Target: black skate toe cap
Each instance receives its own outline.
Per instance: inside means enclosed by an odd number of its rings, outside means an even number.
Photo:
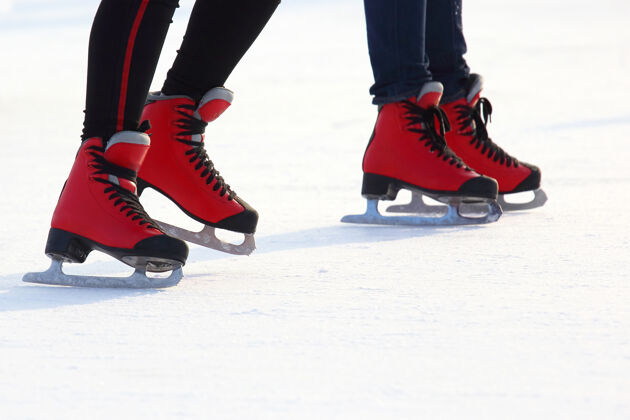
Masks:
[[[165,234],[146,238],[138,242],[133,248],[134,254],[157,258],[180,261],[183,266],[185,264],[189,250],[187,244],[183,241]]]
[[[540,188],[541,180],[541,171],[537,166],[522,162],[520,164],[530,169],[531,173],[520,183],[510,192],[514,193],[519,192],[535,190]]]
[[[462,184],[458,190],[458,194],[468,197],[481,198],[496,199],[498,194],[498,184],[495,179],[484,176],[480,176],[475,178],[470,179]]]
[[[245,234],[254,234],[256,230],[259,215],[256,210],[243,200],[236,196],[235,200],[244,207],[244,210],[240,213],[233,215],[222,220],[214,225],[215,227]]]

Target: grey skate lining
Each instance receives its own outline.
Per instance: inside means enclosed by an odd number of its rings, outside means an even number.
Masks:
[[[182,98],[185,99],[191,100],[193,99],[188,96],[184,95],[164,95],[162,92],[159,91],[155,92],[150,92],[147,97],[147,101],[155,101],[166,100]]]
[[[120,186],[119,178],[113,175],[109,174],[108,176],[108,180],[113,183],[119,186]]]
[[[442,94],[443,92],[443,85],[439,82],[433,81],[429,81],[431,82],[426,82],[422,87],[417,97],[418,100],[423,96],[428,93],[433,92]]]
[[[213,100],[219,99],[223,100],[231,104],[233,100],[234,96],[233,92],[225,88],[221,87],[217,87],[208,91],[202,98],[199,106],[200,108],[207,103]]]
[[[137,144],[150,145],[150,139],[147,134],[134,131],[120,131],[112,136],[107,143],[106,151],[112,146],[119,143]]]
[[[483,89],[483,79],[479,74],[478,77],[476,81],[469,91],[466,98],[468,103],[472,102],[472,101],[477,94]]]

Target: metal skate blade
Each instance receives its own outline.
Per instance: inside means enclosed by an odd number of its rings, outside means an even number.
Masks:
[[[447,205],[436,205],[426,204],[423,199],[423,194],[419,192],[412,191],[412,195],[410,203],[399,205],[390,205],[386,210],[387,212],[392,213],[405,213],[428,214],[438,213],[442,212],[446,209]]]
[[[216,235],[215,228],[207,225],[199,232],[194,232],[165,223],[166,222],[157,221],[161,228],[168,234],[179,239],[193,243],[223,252],[236,255],[250,255],[256,248],[254,234],[244,234],[244,241],[240,244],[234,244],[220,240]]]
[[[410,202],[406,204],[389,206],[386,211],[389,213],[403,213],[426,216],[433,215],[442,215],[446,213],[448,208],[448,204],[427,204],[424,200],[425,194],[417,191],[412,191],[412,197]],[[481,217],[488,212],[488,202],[462,202],[458,204],[458,207],[460,215],[470,218],[471,217]]]
[[[374,199],[368,199],[366,213],[359,215],[347,215],[342,218],[340,222],[366,224],[391,225],[435,226],[448,226],[459,225],[482,224],[494,222],[499,219],[502,213],[501,208],[496,201],[491,201],[484,204],[486,208],[486,214],[479,217],[470,217],[462,215],[459,210],[460,203],[449,203],[446,210],[446,214],[441,216],[431,217],[416,215],[407,215],[385,216],[381,215],[378,209],[378,200]]]
[[[30,273],[24,275],[22,280],[25,282],[50,285],[82,287],[99,288],[120,288],[139,289],[162,288],[175,286],[179,283],[183,276],[181,267],[174,269],[168,278],[148,278],[144,270],[138,269],[129,277],[112,277],[90,276],[71,275],[65,274],[62,270],[62,261],[58,259],[53,259],[50,267],[45,272]]]
[[[498,198],[498,202],[505,211],[515,211],[531,209],[543,206],[546,202],[548,198],[545,192],[541,189],[533,190],[534,197],[531,201],[523,203],[506,202],[505,198],[506,194],[500,194]]]

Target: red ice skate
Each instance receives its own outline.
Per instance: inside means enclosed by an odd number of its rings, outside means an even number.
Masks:
[[[493,142],[488,135],[486,125],[492,112],[491,104],[486,98],[482,98],[483,79],[478,75],[472,74],[468,82],[467,96],[456,101],[442,105],[454,127],[445,137],[449,145],[467,164],[478,172],[496,179],[499,185],[499,202],[504,210],[517,210],[528,209],[543,206],[547,199],[544,191],[540,189],[541,179],[541,172],[538,167],[518,160],[508,154]],[[505,201],[505,195],[526,191],[534,191],[534,199],[526,203],[509,203]]]
[[[136,174],[148,150],[150,141],[146,134],[133,131],[116,132],[106,144],[101,138],[91,138],[82,143],[53,215],[45,253],[54,260],[48,272],[27,274],[23,280],[41,283],[95,287],[162,287],[177,284],[181,276],[181,267],[186,261],[188,249],[184,242],[166,235],[146,213],[139,202],[136,193]],[[84,262],[89,253],[95,249],[110,255],[135,268],[137,273],[128,278],[69,276],[62,273],[61,266],[63,262]],[[169,278],[149,279],[144,271],[160,272],[174,270]]]
[[[442,105],[452,126],[452,130],[446,134],[446,140],[450,148],[468,165],[476,171],[497,180],[499,187],[499,194],[498,201],[504,211],[531,209],[542,206],[547,200],[546,194],[540,189],[541,177],[541,172],[538,167],[518,160],[508,154],[491,140],[488,134],[486,125],[492,112],[491,104],[487,99],[481,97],[483,82],[481,76],[474,74],[468,79],[466,96],[455,101]],[[525,191],[533,191],[534,197],[531,201],[522,203],[507,202],[504,196]],[[408,207],[403,206],[389,210],[398,211],[407,210],[411,207],[422,205],[420,196],[415,195]]]
[[[449,129],[445,114],[438,106],[443,88],[439,82],[427,82],[417,97],[405,101],[387,104],[380,108],[373,134],[366,151],[363,162],[363,181],[362,194],[368,201],[368,209],[365,214],[343,217],[342,222],[384,224],[441,225],[483,223],[496,221],[502,212],[496,203],[497,183],[493,179],[480,175],[468,167],[447,147],[443,133]],[[449,204],[446,214],[437,217],[407,216],[382,216],[377,210],[378,200],[394,200],[401,188],[424,194],[434,199]],[[468,217],[462,214],[459,207],[465,203],[486,203],[483,216]]]
[[[258,213],[237,195],[219,174],[204,147],[204,131],[208,123],[215,120],[230,106],[233,96],[232,92],[224,88],[213,88],[204,95],[198,105],[188,96],[168,96],[157,93],[150,94],[143,112],[142,120],[148,120],[150,124],[151,147],[140,170],[138,178],[139,194],[149,187],[159,192],[174,202],[190,217],[206,225],[200,232],[193,232],[162,222],[158,222],[165,231],[175,237],[207,247],[234,254],[249,254],[255,249],[254,234],[258,219]],[[236,245],[219,240],[215,233],[215,227],[245,234],[245,238],[242,244]]]

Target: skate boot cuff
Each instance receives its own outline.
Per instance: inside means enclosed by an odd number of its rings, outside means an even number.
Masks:
[[[232,103],[234,96],[233,92],[223,87],[215,87],[206,92],[200,101],[194,113],[194,117],[208,123],[217,119]],[[190,97],[185,95],[166,95],[159,91],[149,93],[147,97],[147,103],[151,102],[176,99],[185,99],[194,104],[194,100]]]
[[[483,88],[483,79],[481,75],[477,74],[471,74],[466,84],[466,99],[468,103],[474,106],[479,99],[481,92]]]
[[[147,134],[133,131],[122,131],[113,135],[109,140],[105,148],[104,157],[110,164],[120,168],[120,174],[128,173],[128,176],[120,177],[112,174],[108,174],[108,180],[113,183],[122,187],[134,193],[137,191],[135,181],[136,175],[142,164],[148,151],[150,143],[150,139]]]
[[[439,104],[443,91],[443,85],[439,82],[432,81],[430,82],[426,82],[422,87],[416,99],[418,105],[423,108],[427,108],[432,106],[436,106]]]
[[[217,87],[208,91],[202,98],[197,109],[196,115],[202,120],[206,122],[211,122],[215,120],[231,105],[234,96],[233,92],[222,87]]]
[[[105,150],[105,157],[107,161],[118,166],[137,172],[140,168],[148,151],[150,144],[150,139],[147,134],[133,131],[122,131],[113,135],[107,143]]]

